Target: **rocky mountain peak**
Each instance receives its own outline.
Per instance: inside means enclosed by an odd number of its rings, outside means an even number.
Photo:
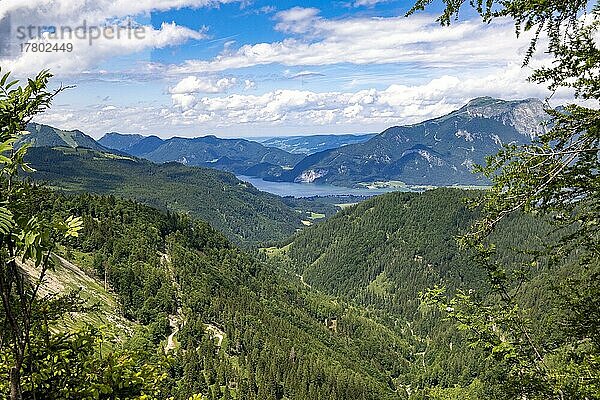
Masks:
[[[489,97],[479,97],[470,101],[456,112],[467,114],[469,118],[483,118],[496,120],[506,125],[512,126],[520,133],[532,139],[546,131],[545,123],[549,120],[549,116],[546,114],[544,104],[541,100],[534,98],[508,101]]]

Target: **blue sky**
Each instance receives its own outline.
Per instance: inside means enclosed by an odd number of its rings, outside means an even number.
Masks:
[[[527,35],[517,41],[512,23],[501,20],[485,26],[473,11],[466,9],[451,27],[442,27],[434,21],[441,10],[439,1],[426,11],[407,18],[403,16],[413,3],[404,1],[356,0],[324,2],[320,1],[150,0],[24,0],[0,4],[0,16],[10,15],[13,29],[22,24],[78,27],[84,19],[89,26],[125,26],[128,21],[145,30],[144,38],[139,40],[96,39],[91,46],[86,40],[42,37],[35,40],[61,44],[72,43],[73,53],[23,53],[11,58],[0,59],[0,66],[24,78],[42,68],[50,68],[56,76],[53,83],[77,86],[60,95],[52,109],[38,120],[64,129],[80,129],[96,137],[111,131],[172,136],[197,136],[212,134],[223,137],[377,132],[393,125],[409,124],[441,115],[461,106],[471,98],[486,95],[504,98],[546,97],[547,91],[525,81],[530,70],[520,68],[528,42]],[[534,63],[546,62],[541,55]]]
[[[273,18],[278,11],[287,10],[297,7],[319,9],[322,17],[330,19],[340,19],[356,17],[393,17],[405,14],[410,8],[410,2],[404,1],[386,1],[367,6],[352,7],[349,2],[339,1],[257,1],[247,6],[240,7],[240,3],[223,4],[218,7],[211,7],[196,9],[187,7],[181,9],[152,13],[152,24],[157,30],[164,21],[174,21],[179,25],[185,26],[196,30],[205,26],[209,28],[210,39],[205,41],[187,43],[174,49],[170,48],[153,51],[153,60],[160,62],[182,62],[190,58],[199,58],[204,59],[217,56],[222,50],[223,44],[229,41],[234,41],[238,46],[263,42],[272,42],[284,40],[288,36],[274,29]],[[439,6],[431,8],[430,12],[434,12]]]

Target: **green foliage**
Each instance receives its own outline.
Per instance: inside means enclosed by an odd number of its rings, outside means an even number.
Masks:
[[[464,199],[477,200],[484,196],[484,192],[438,189],[420,194],[412,193],[393,193],[377,197],[340,212],[325,222],[297,234],[289,245],[277,252],[272,253],[282,267],[303,276],[304,281],[312,287],[373,309],[372,318],[378,318],[407,341],[413,355],[394,381],[401,387],[408,385],[413,396],[423,395],[430,388],[450,393],[468,387],[477,376],[486,391],[483,397],[498,396],[501,364],[495,359],[486,360],[481,349],[468,347],[469,339],[476,339],[469,330],[455,331],[451,323],[441,320],[439,311],[432,312],[420,303],[420,293],[435,285],[445,285],[449,293],[463,293],[493,302],[498,299],[492,285],[486,282],[486,272],[475,267],[469,252],[461,252],[455,238],[465,232],[480,215],[480,210],[470,210]],[[505,270],[520,277],[513,285],[523,287],[521,294],[526,303],[542,307],[552,290],[550,280],[556,269],[543,260],[531,271],[523,273],[523,266],[531,259],[524,251],[542,238],[558,238],[547,218],[534,218],[516,214],[501,223],[502,229],[493,234],[497,251],[493,260],[504,266]],[[445,289],[438,294],[444,305],[440,311],[456,306],[447,302]]]
[[[461,240],[462,245],[476,250],[478,267],[486,271],[496,295],[495,301],[475,301],[471,295],[460,294],[448,302],[438,289],[429,292],[427,300],[439,306],[464,329],[470,332],[475,343],[483,346],[491,355],[502,359],[507,377],[506,391],[514,398],[558,398],[587,399],[600,398],[599,384],[600,378],[597,318],[592,310],[597,305],[600,232],[599,228],[600,202],[600,110],[569,104],[562,110],[548,111],[553,118],[551,129],[531,145],[511,146],[488,159],[487,166],[479,169],[495,183],[481,203],[483,208],[483,216]],[[576,97],[586,99],[595,106],[600,98],[599,51],[597,40],[600,18],[600,4],[585,0],[562,2],[508,0],[471,3],[488,23],[496,17],[508,16],[514,20],[517,32],[534,31],[534,37],[524,62],[528,64],[534,55],[540,34],[544,32],[548,38],[547,52],[553,59],[553,64],[534,70],[530,80],[548,85],[551,90],[566,88],[573,90]],[[510,271],[495,257],[498,253],[492,233],[503,229],[499,224],[517,211],[553,218],[560,240],[543,239],[544,251],[533,251],[532,262],[520,271]],[[540,257],[547,257],[559,266],[557,273],[562,280],[553,280],[558,296],[543,309],[528,308],[520,286],[531,287],[520,275],[536,267]],[[450,24],[452,16],[457,16],[463,1],[448,1],[440,22],[445,25]],[[424,0],[416,3],[411,13],[426,7],[432,1]],[[553,321],[553,327],[539,328],[546,321]],[[532,315],[538,318],[535,324]]]
[[[477,400],[482,399],[484,395],[483,383],[476,378],[469,386],[463,388],[463,387],[458,386],[446,388],[433,388],[428,393],[429,398],[433,400]]]
[[[51,75],[44,70],[34,80],[30,79],[25,86],[18,86],[18,81],[9,81],[9,74],[4,74],[0,80],[0,293],[2,304],[0,311],[0,372],[4,376],[0,381],[0,397],[15,400],[34,398],[55,399],[75,398],[86,399],[118,398],[125,399],[151,399],[146,393],[153,393],[161,378],[155,369],[145,365],[141,367],[127,354],[99,354],[96,347],[97,334],[84,330],[66,333],[60,331],[59,320],[73,313],[85,312],[89,309],[76,292],[42,294],[47,273],[54,268],[56,259],[53,252],[60,241],[76,240],[83,228],[83,221],[78,217],[53,215],[51,219],[40,216],[40,203],[34,202],[39,189],[18,177],[20,171],[34,171],[23,161],[29,145],[13,149],[14,145],[31,118],[46,109],[55,95],[63,89],[50,93],[46,88]]]
[[[82,149],[31,148],[26,158],[36,169],[33,178],[69,193],[91,193],[116,196],[132,199],[165,211],[186,213],[195,218],[199,218],[209,223],[237,244],[248,246],[263,242],[283,239],[294,233],[301,225],[302,214],[295,211],[296,205],[291,202],[287,205],[277,196],[259,191],[240,181],[232,174],[205,168],[184,166],[178,163],[156,164],[143,160],[138,160]]]
[[[2,311],[0,315],[4,329],[0,338],[3,343],[2,350],[10,354],[9,362],[7,366],[11,400],[22,399],[22,383],[21,370],[30,357],[31,332],[39,327],[39,321],[34,318],[40,307],[45,307],[44,301],[38,301],[37,293],[47,270],[53,266],[52,251],[54,247],[53,237],[76,237],[80,228],[80,220],[72,218],[65,222],[58,221],[50,224],[43,224],[34,216],[25,213],[25,204],[32,188],[18,179],[19,171],[33,171],[23,160],[28,147],[13,148],[15,142],[24,129],[26,123],[35,115],[45,110],[57,92],[50,92],[45,89],[51,75],[46,71],[42,71],[34,80],[29,79],[25,86],[18,86],[19,81],[9,81],[9,73],[4,74],[0,80],[0,205],[0,294],[2,298]],[[31,283],[26,277],[18,263],[32,262],[40,275],[33,277]]]
[[[370,318],[366,310],[358,310],[284,280],[268,265],[232,246],[225,237],[206,224],[178,214],[166,213],[130,201],[91,195],[66,195],[39,189],[31,204],[31,211],[43,209],[39,217],[44,220],[75,214],[83,220],[83,228],[79,237],[68,241],[74,254],[88,254],[82,267],[100,279],[106,277],[110,287],[118,294],[124,315],[144,325],[122,346],[146,364],[163,363],[163,344],[171,332],[168,315],[179,315],[181,326],[175,338],[179,346],[168,352],[171,356],[168,368],[160,369],[169,375],[160,385],[162,394],[184,400],[193,394],[201,394],[208,398],[234,398],[257,399],[285,396],[290,399],[351,398],[379,399],[395,398],[389,382],[391,374],[397,374],[410,355],[406,343],[397,333]],[[337,331],[333,332],[325,326],[325,319],[337,317]],[[222,332],[223,338],[221,345],[213,332]]]
[[[465,203],[465,199],[476,200],[483,198],[483,192],[448,189],[438,189],[420,194],[412,193],[393,193],[377,197],[342,211],[327,221],[297,234],[293,239],[286,253],[293,263],[287,267],[304,276],[305,281],[321,290],[366,304],[382,306],[395,314],[409,315],[415,312],[419,306],[418,295],[421,290],[441,282],[456,287],[477,287],[486,275],[473,268],[469,254],[460,251],[455,239],[459,235],[464,234],[479,215],[479,210],[471,210]],[[528,258],[515,250],[525,250],[523,243],[536,242],[543,236],[553,237],[552,228],[545,219],[519,216],[503,224],[505,230],[494,235],[499,252],[497,261],[510,270],[517,270]],[[486,287],[479,286],[480,290],[485,294]]]
[[[28,362],[23,375],[23,398],[64,399],[126,399],[147,400],[154,399],[159,392],[159,386],[165,375],[159,372],[159,366],[141,365],[136,356],[126,352],[102,352],[101,348],[103,341],[102,335],[93,328],[66,333],[34,333]],[[11,360],[3,359],[0,368],[3,369]]]

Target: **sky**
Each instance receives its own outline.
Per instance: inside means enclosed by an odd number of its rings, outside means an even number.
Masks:
[[[55,99],[53,107],[35,120],[63,129],[79,129],[97,139],[107,132],[153,134],[164,138],[175,136],[255,137],[333,133],[377,133],[391,126],[411,124],[448,113],[475,97],[488,96],[506,99],[545,98],[549,91],[526,80],[532,69],[521,65],[531,37],[527,34],[517,39],[512,21],[500,19],[485,25],[475,13],[466,9],[450,27],[442,27],[435,21],[441,10],[439,2],[423,12],[405,18],[412,1],[372,0],[309,1],[217,0],[0,0],[0,68],[24,79],[43,69],[51,69],[53,87],[70,86]],[[50,44],[52,52],[21,51],[25,42]],[[546,62],[542,52],[532,61],[532,66]],[[552,100],[558,103],[570,97],[559,93]],[[80,37],[67,37],[68,28],[76,32],[79,27]],[[119,38],[113,37],[116,31],[123,33]],[[9,50],[2,51],[2,40]]]

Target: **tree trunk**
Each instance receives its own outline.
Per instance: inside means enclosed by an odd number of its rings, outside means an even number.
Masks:
[[[21,363],[17,363],[17,365],[13,366],[10,371],[10,400],[22,400],[21,382],[20,375]]]

